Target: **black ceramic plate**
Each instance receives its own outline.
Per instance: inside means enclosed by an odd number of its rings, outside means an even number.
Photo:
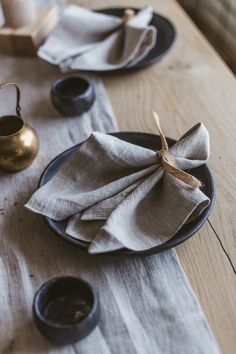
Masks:
[[[211,200],[210,205],[205,209],[201,215],[192,222],[184,225],[173,238],[158,246],[145,251],[137,252],[124,249],[119,251],[108,253],[106,255],[120,256],[147,255],[157,253],[171,248],[183,242],[195,234],[205,222],[211,211],[215,200],[215,193],[214,182],[210,171],[206,164],[191,170],[190,173],[201,180],[204,184],[203,191]],[[153,134],[126,132],[112,133],[112,135],[120,139],[149,149],[156,150],[161,144],[159,136]],[[46,168],[41,177],[39,183],[39,188],[45,184],[55,175],[62,165],[70,156],[82,143],[81,143],[65,151],[59,155],[53,160],[50,163]],[[65,233],[67,222],[67,220],[61,221],[55,221],[47,217],[43,218],[52,230],[53,229],[59,237],[70,242],[79,247],[86,250],[88,249],[89,243],[75,239]],[[167,139],[169,146],[173,145],[175,141],[171,139]]]
[[[157,40],[154,48],[149,52],[147,56],[133,67],[118,69],[112,71],[127,71],[136,69],[151,65],[162,59],[162,58],[171,48],[174,42],[176,36],[176,32],[174,26],[169,20],[162,16],[156,13],[153,13],[153,17],[150,24],[157,28],[158,33],[157,36]],[[96,12],[100,12],[105,14],[112,15],[119,17],[122,17],[126,8],[106,8],[108,9],[96,10]],[[139,9],[134,8],[136,13]]]

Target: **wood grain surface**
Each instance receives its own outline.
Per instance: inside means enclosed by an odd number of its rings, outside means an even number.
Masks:
[[[152,0],[151,2],[157,12],[171,19],[177,29],[178,35],[174,48],[161,62],[137,72],[119,75],[106,74],[103,78],[116,115],[120,130],[127,131],[156,132],[151,110],[156,110],[161,117],[163,130],[168,137],[177,138],[198,121],[202,121],[209,130],[211,138],[211,156],[209,164],[214,175],[217,189],[217,197],[216,204],[208,222],[204,226],[192,239],[177,247],[177,252],[188,277],[224,354],[234,354],[236,346],[236,309],[235,305],[236,291],[236,253],[235,230],[236,210],[235,206],[236,192],[234,185],[236,171],[235,136],[235,110],[236,84],[235,79],[224,63],[200,33],[175,0]],[[33,296],[36,286],[54,275],[61,274],[61,263],[64,267],[63,273],[75,274],[75,268],[72,264],[79,266],[80,254],[69,245],[61,246],[61,241],[53,237],[40,218],[20,208],[19,202],[24,204],[36,187],[36,177],[40,175],[45,165],[53,157],[49,147],[47,154],[39,154],[38,161],[30,175],[27,170],[20,175],[11,176],[1,173],[1,199],[0,212],[1,234],[0,263],[3,270],[0,277],[9,277],[13,280],[0,295],[1,317],[1,326],[8,329],[4,335],[0,334],[1,354],[14,353],[59,353],[57,347],[48,350],[48,344],[38,337],[31,321],[31,304],[23,296],[25,290]],[[26,116],[33,117],[29,121],[37,129],[43,121],[46,134],[41,130],[40,135],[41,141],[50,147],[50,133],[55,146],[52,154],[59,153],[64,142],[74,145],[77,125],[70,120],[70,130],[64,133],[65,142],[57,141],[56,130],[63,126],[62,118],[54,116],[56,124],[48,119],[56,114],[47,103],[50,83],[60,74],[54,66],[48,71],[48,65],[43,63],[37,66],[29,59],[20,59],[23,68],[15,67],[15,59],[0,57],[0,79],[11,80],[16,76],[23,89],[23,104]],[[81,0],[72,2],[94,9],[105,7],[117,6],[117,0]],[[145,6],[146,0],[119,1],[119,6]],[[6,95],[4,105],[0,106],[1,114],[13,101]],[[48,254],[58,254],[47,269],[42,265],[48,262]],[[36,222],[42,233],[40,239],[36,238]],[[59,352],[70,354],[74,353],[73,347]],[[32,92],[29,84],[33,85],[39,89]],[[12,319],[7,318],[8,311],[12,311]],[[40,107],[41,115],[37,115],[37,107]],[[22,180],[22,175],[24,179],[20,186],[17,182]]]
[[[209,163],[215,178],[217,193],[216,204],[208,222],[194,237],[176,249],[187,275],[196,294],[199,299],[223,353],[228,354],[235,353],[236,343],[236,309],[235,305],[236,291],[236,243],[235,239],[236,203],[236,192],[234,186],[236,171],[236,163],[235,142],[236,126],[235,122],[236,110],[235,100],[236,94],[236,80],[228,68],[175,0],[154,0],[150,2],[158,13],[171,19],[177,30],[177,39],[173,50],[159,63],[153,66],[134,73],[114,76],[105,75],[104,79],[118,122],[120,130],[155,132],[155,124],[153,120],[151,111],[156,109],[162,120],[162,126],[167,136],[177,138],[198,121],[202,121],[209,130],[211,138],[211,157]],[[93,9],[118,5],[116,0],[97,1],[93,0],[87,1],[72,1]],[[128,0],[119,2],[119,6],[146,6],[146,0]]]

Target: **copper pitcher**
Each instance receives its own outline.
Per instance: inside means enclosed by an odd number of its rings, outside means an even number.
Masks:
[[[39,144],[37,136],[34,130],[25,123],[21,116],[20,97],[20,91],[18,86],[14,83],[4,83],[0,85],[0,89],[13,85],[16,89],[16,115],[7,115],[0,118],[0,167],[10,172],[19,171],[24,169],[31,165],[36,156],[38,152]]]

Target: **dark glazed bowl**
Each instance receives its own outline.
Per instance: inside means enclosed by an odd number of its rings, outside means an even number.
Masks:
[[[67,116],[81,115],[86,112],[90,110],[95,100],[95,93],[93,85],[89,81],[84,78],[77,76],[65,76],[53,82],[51,90],[51,99],[54,106],[59,112]]]
[[[88,335],[96,326],[98,322],[100,314],[100,309],[98,296],[95,290],[85,281],[79,278],[68,276],[62,277],[54,278],[43,284],[39,289],[35,295],[33,303],[33,314],[36,325],[42,335],[51,341],[63,345],[72,343],[82,339]],[[60,317],[56,321],[52,319],[48,308],[52,310],[53,306],[55,311],[55,304],[57,304],[57,308],[59,308],[59,316],[61,316],[60,309],[63,305],[60,304],[61,299],[67,300],[66,314],[67,316],[70,310],[68,305],[72,300],[70,299],[80,299],[77,301],[83,300],[90,304],[85,316],[81,320],[68,323],[68,317],[67,319]],[[78,310],[74,310],[76,315]]]

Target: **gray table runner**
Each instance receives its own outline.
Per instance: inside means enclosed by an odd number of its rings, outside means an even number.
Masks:
[[[45,224],[41,217],[30,212],[23,207],[36,188],[39,177],[49,161],[59,153],[84,139],[94,130],[103,131],[115,131],[116,127],[112,111],[100,80],[94,78],[97,94],[97,101],[91,112],[80,118],[63,118],[51,106],[49,95],[51,82],[60,75],[58,69],[37,59],[19,59],[1,56],[1,80],[15,80],[22,88],[22,109],[24,117],[38,132],[40,140],[40,152],[34,164],[28,169],[17,174],[6,174],[0,171],[1,181],[1,195],[0,206],[1,210],[0,281],[1,290],[0,297],[1,320],[0,343],[1,353],[39,353],[122,354],[145,354],[160,353],[193,354],[197,353],[212,354],[219,352],[217,345],[196,299],[189,285],[175,252],[171,250],[161,254],[144,258],[118,259],[102,256],[92,257],[57,238]],[[73,346],[57,347],[41,337],[32,322],[31,308],[34,293],[42,283],[52,277],[67,274],[78,276],[88,280],[98,289],[101,301],[101,318],[98,326],[90,336]],[[14,108],[14,92],[9,90],[0,96],[0,115],[12,112]]]

